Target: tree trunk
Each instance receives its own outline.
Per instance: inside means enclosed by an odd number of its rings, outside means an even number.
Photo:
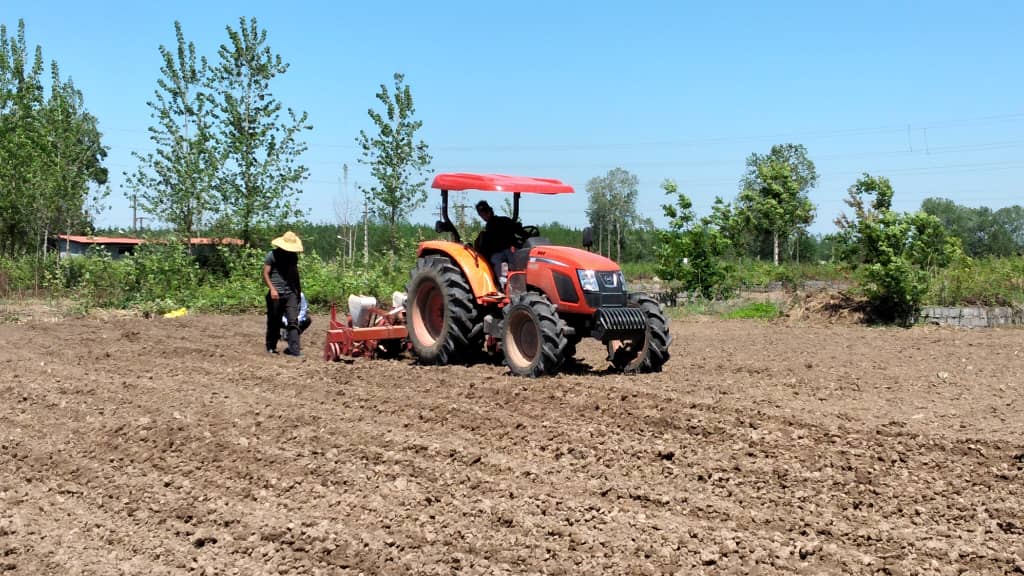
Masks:
[[[616,232],[616,262],[621,262],[621,231],[620,222],[616,222],[615,228]]]
[[[364,200],[364,211],[363,220],[364,234],[363,259],[364,265],[368,264],[368,203]]]
[[[773,231],[773,261],[775,266],[779,266],[780,262],[779,245],[779,235],[777,231]]]

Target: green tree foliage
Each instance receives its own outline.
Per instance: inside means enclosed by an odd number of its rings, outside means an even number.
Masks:
[[[886,177],[875,177],[865,173],[848,191],[847,205],[854,209],[851,216],[841,215],[836,222],[841,231],[846,259],[859,267],[865,292],[871,302],[873,314],[880,321],[908,324],[915,318],[929,285],[929,271],[945,267],[954,261],[966,258],[961,250],[959,239],[948,235],[937,217],[921,212],[911,214],[899,213],[891,209],[894,190]]]
[[[101,203],[106,194],[107,171],[102,164],[108,149],[102,145],[96,118],[87,112],[82,95],[70,79],[62,79],[56,61],[50,64],[50,88],[48,97],[42,79],[45,67],[41,47],[37,46],[30,56],[22,20],[14,37],[9,36],[5,26],[0,25],[0,254],[41,253],[45,251],[47,238],[59,232],[83,232],[91,227],[91,218],[102,208]]]
[[[392,252],[396,249],[398,240],[397,225],[406,220],[411,212],[423,204],[426,198],[427,172],[432,159],[425,142],[416,140],[416,133],[422,126],[422,121],[414,119],[415,109],[411,88],[404,83],[404,74],[395,73],[393,91],[382,83],[376,97],[383,107],[383,112],[368,108],[368,114],[374,125],[375,131],[372,135],[361,130],[356,140],[362,152],[359,162],[369,166],[375,183],[368,187],[360,187],[375,216],[387,225],[391,232],[388,244]]]
[[[731,268],[724,258],[729,249],[729,241],[709,217],[696,222],[691,201],[678,187],[674,181],[667,180],[661,185],[666,195],[673,199],[673,203],[662,205],[663,212],[669,220],[668,229],[659,233],[658,262],[658,274],[667,281],[679,281],[684,290],[698,292],[705,298],[726,297],[734,291],[729,281]]]
[[[290,108],[286,109],[287,118],[282,118],[283,106],[271,93],[271,82],[290,67],[267,44],[267,31],[259,27],[255,18],[241,17],[238,29],[227,27],[228,43],[219,46],[219,63],[211,70],[215,97],[216,140],[223,160],[217,179],[222,211],[218,228],[233,231],[247,242],[251,241],[259,228],[301,216],[296,203],[301,183],[309,176],[307,167],[299,163],[299,157],[308,148],[300,135],[311,128],[306,112],[300,114]]]
[[[149,128],[150,138],[158,151],[144,154],[132,152],[140,164],[134,173],[126,174],[126,185],[142,198],[142,207],[149,213],[158,215],[182,235],[190,237],[207,225],[216,211],[217,203],[214,193],[219,160],[214,144],[214,128],[211,124],[211,95],[208,91],[210,72],[206,57],[198,57],[193,43],[185,40],[180,22],[175,22],[176,47],[173,51],[162,45],[158,47],[163,61],[154,100],[147,102],[157,123]]]
[[[768,154],[751,153],[746,162],[747,170],[741,181],[741,189],[734,209],[736,225],[744,227],[746,233],[766,233],[771,235],[773,261],[777,266],[780,261],[780,242],[787,240],[795,234],[803,234],[814,218],[815,209],[808,197],[808,192],[816,185],[818,177],[814,164],[808,157],[804,146],[796,144],[773,145]]]
[[[922,203],[921,210],[938,218],[949,233],[962,239],[965,253],[973,257],[995,256],[1000,257],[1011,256],[1024,253],[1024,207],[1016,205],[995,210],[987,207],[975,208],[959,205],[951,200],[939,198],[927,198]]]
[[[39,195],[38,225],[44,227],[44,233],[61,231],[86,230],[92,227],[91,215],[103,208],[98,204],[109,194],[106,188],[91,189],[91,185],[104,186],[108,180],[108,171],[102,164],[108,149],[102,145],[97,119],[86,111],[83,96],[70,79],[62,80],[57,63],[51,62],[50,96],[40,113],[40,125],[46,137],[42,150],[44,170],[43,180],[46,184]]]
[[[847,189],[847,197],[843,202],[853,210],[852,215],[841,214],[834,220],[840,239],[843,260],[855,264],[876,260],[877,255],[873,253],[874,245],[865,242],[866,238],[861,234],[861,229],[877,221],[890,210],[894,191],[887,177],[875,177],[866,173]]]
[[[636,204],[638,196],[639,181],[637,176],[622,168],[617,167],[609,171],[605,176],[592,178],[587,182],[588,206],[586,210],[588,220],[597,240],[597,248],[598,252],[621,262],[623,245],[627,238],[636,228],[644,223],[637,211]]]

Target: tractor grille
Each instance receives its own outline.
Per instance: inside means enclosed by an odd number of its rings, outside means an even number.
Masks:
[[[584,294],[585,301],[590,308],[601,309],[607,307],[617,307],[624,306],[627,301],[627,294],[624,292],[611,293],[607,292],[594,293],[588,292]]]
[[[640,308],[616,307],[599,308],[595,313],[593,336],[603,341],[633,337],[646,331],[647,320],[645,313]]]

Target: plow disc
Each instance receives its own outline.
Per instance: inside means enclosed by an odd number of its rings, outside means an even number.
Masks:
[[[336,306],[332,305],[330,323],[323,354],[324,359],[328,361],[337,361],[345,357],[392,358],[409,349],[408,332],[405,323],[405,310],[402,305],[389,311],[373,307],[368,309],[367,326],[354,326],[352,315],[346,314],[343,320],[337,319]]]

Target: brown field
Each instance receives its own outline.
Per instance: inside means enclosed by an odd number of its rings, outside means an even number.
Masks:
[[[172,320],[113,316],[78,319],[22,318],[8,305],[0,337],[0,575],[111,574],[1016,574],[1024,571],[1024,330],[885,329],[806,322],[687,320],[673,322],[672,358],[663,373],[630,377],[606,373],[603,352],[595,343],[581,345],[582,367],[574,373],[537,381],[512,378],[502,366],[420,367],[407,360],[325,364],[319,357],[325,320],[320,316],[304,339],[307,355],[300,359],[262,354],[262,316],[193,316]]]

